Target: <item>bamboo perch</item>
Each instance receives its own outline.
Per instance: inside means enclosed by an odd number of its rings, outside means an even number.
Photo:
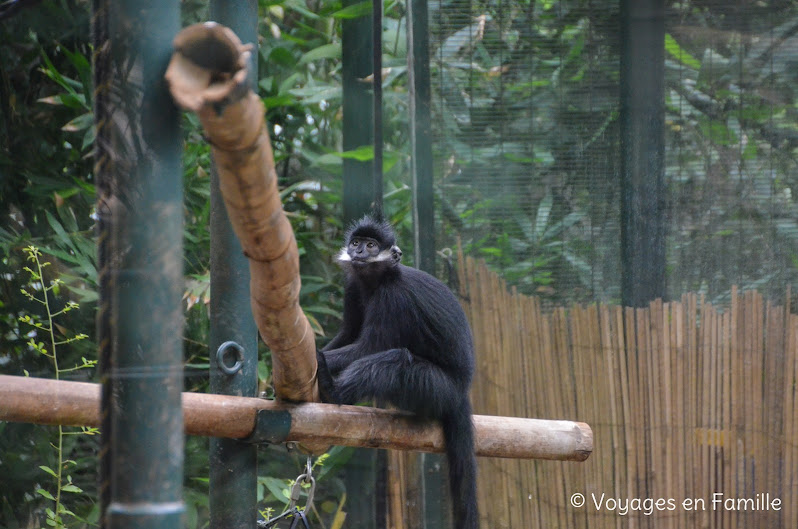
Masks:
[[[186,434],[244,439],[253,432],[257,410],[284,410],[291,414],[291,425],[286,441],[432,452],[443,452],[444,443],[440,427],[435,423],[423,422],[404,412],[353,406],[341,406],[314,403],[292,404],[262,399],[186,392],[182,394]],[[588,424],[577,422],[474,415],[476,452],[478,456],[513,458],[583,461],[591,454],[593,447],[593,434]],[[100,387],[96,384],[0,375],[0,420],[4,421],[81,426],[99,426]]]
[[[231,224],[250,263],[250,293],[253,315],[261,336],[272,352],[274,388],[278,398],[294,401],[317,401],[315,335],[299,304],[300,279],[298,251],[292,228],[283,211],[278,188],[273,156],[264,116],[264,107],[258,96],[248,88],[247,77],[251,46],[245,46],[229,28],[213,23],[193,25],[181,31],[174,40],[175,50],[165,76],[172,95],[178,105],[197,114],[210,144],[219,175],[220,188]]]

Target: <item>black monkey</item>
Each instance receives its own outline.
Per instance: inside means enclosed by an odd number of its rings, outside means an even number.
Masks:
[[[345,245],[336,258],[346,272],[343,325],[338,334],[318,355],[318,381],[324,400],[342,404],[352,404],[373,399],[388,402],[423,418],[441,420],[449,465],[449,477],[456,529],[476,529],[478,525],[476,490],[476,462],[474,453],[472,415],[468,394],[474,369],[473,343],[469,324],[455,296],[444,284],[425,272],[400,264],[401,250],[395,245],[395,234],[390,224],[365,216],[348,231]]]

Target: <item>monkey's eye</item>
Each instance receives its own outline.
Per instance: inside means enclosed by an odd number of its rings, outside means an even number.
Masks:
[[[350,247],[351,246],[355,247],[359,245],[359,241],[356,239],[352,239],[350,243]]]
[[[375,243],[373,242],[368,242],[366,246],[368,247],[366,248],[372,249],[375,245]]]

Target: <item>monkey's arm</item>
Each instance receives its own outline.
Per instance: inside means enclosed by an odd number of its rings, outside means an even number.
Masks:
[[[345,346],[348,344],[352,344],[357,337],[349,330],[345,324],[343,327],[329,343],[325,345],[321,350],[325,352],[334,350]]]
[[[377,353],[367,350],[362,339],[339,348],[330,350],[326,348],[321,351],[317,351],[317,379],[324,402],[344,403],[341,398],[336,380],[337,376],[355,361],[366,357],[375,356]]]
[[[467,399],[467,391],[454,375],[442,367],[431,362],[414,356],[406,348],[395,348],[372,354],[354,361],[335,377],[335,393],[339,403],[346,404],[354,404],[374,399],[387,401],[404,410],[413,412],[422,417],[439,419],[451,412],[461,409],[463,401]]]
[[[322,401],[328,403],[340,403],[340,398],[337,392],[333,376],[329,369],[323,352],[317,350],[317,381]]]
[[[359,340],[337,348],[328,349],[329,345],[323,349],[321,354],[324,356],[327,366],[331,374],[336,375],[354,361],[370,354],[364,347],[363,342]]]
[[[357,289],[353,287],[351,283],[347,283],[344,292],[344,311],[342,324],[340,330],[336,335],[327,345],[323,347],[322,351],[331,351],[353,343],[358,339],[364,320],[364,309],[361,297]]]
[[[341,404],[342,402],[336,387],[335,377],[358,356],[360,344],[356,342],[333,349],[337,342],[344,342],[348,338],[345,327],[325,348],[320,351],[317,350],[317,381],[323,402]]]

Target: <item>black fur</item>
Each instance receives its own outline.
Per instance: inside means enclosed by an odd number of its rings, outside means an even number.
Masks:
[[[441,420],[449,465],[449,476],[456,529],[476,529],[478,525],[476,494],[476,467],[471,410],[468,394],[474,369],[473,343],[469,325],[457,299],[445,285],[427,273],[400,264],[401,251],[395,245],[395,235],[390,225],[364,217],[347,233],[345,250],[349,248],[351,239],[376,239],[381,250],[391,249],[394,259],[360,264],[356,258],[341,263],[346,272],[343,326],[338,334],[319,354],[318,380],[324,400],[343,404],[353,404],[374,399],[387,402],[425,418]]]

